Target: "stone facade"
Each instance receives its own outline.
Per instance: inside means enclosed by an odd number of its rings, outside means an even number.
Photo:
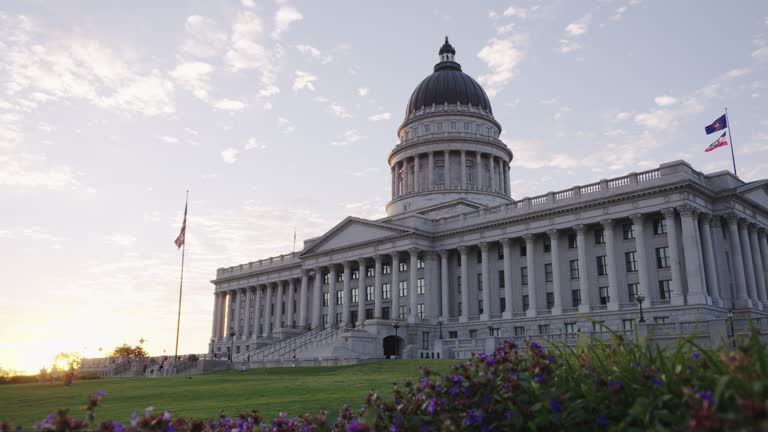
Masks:
[[[392,200],[386,205],[387,217],[376,221],[349,217],[320,237],[306,240],[302,251],[217,270],[210,353],[228,357],[232,348],[235,360],[285,362],[312,359],[363,359],[399,355],[411,357],[465,356],[468,352],[492,348],[499,338],[573,340],[577,333],[605,334],[605,327],[630,335],[649,332],[662,336],[682,332],[701,334],[705,341],[714,342],[725,336],[724,320],[730,310],[765,327],[768,323],[768,180],[746,183],[728,172],[703,174],[681,160],[650,170],[517,200],[510,197],[510,163],[514,155],[498,137],[502,127],[488,109],[463,104],[459,95],[456,101],[411,108],[397,134],[400,140],[388,157],[392,181]],[[444,45],[435,73],[459,67]],[[637,325],[642,312],[645,324]]]

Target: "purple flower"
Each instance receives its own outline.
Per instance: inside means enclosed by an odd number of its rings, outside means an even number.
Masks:
[[[153,410],[154,408],[151,406],[150,406],[146,408],[145,409],[144,411],[145,415],[149,415]]]
[[[171,418],[171,413],[168,411],[163,411],[161,418],[164,421],[169,421]]]
[[[22,431],[23,428],[22,425],[17,425],[16,427],[16,431],[20,431],[18,432]]]
[[[699,398],[704,401],[706,401],[713,405],[715,404],[715,401],[711,392],[701,391],[703,392],[699,392]]]
[[[464,424],[466,425],[470,425],[481,422],[482,420],[482,415],[479,414],[476,410],[470,409],[467,414],[467,415],[464,420]]]
[[[514,416],[514,412],[512,411],[507,411],[506,413],[505,411],[505,417],[508,419],[506,420],[511,420]]]
[[[700,359],[701,355],[702,354],[698,352],[694,352],[692,355],[692,357],[695,361],[696,360]]]
[[[555,412],[559,412],[561,410],[561,406],[560,404],[557,400],[553,399],[551,399],[549,403],[550,409]]]
[[[662,383],[663,382],[656,377],[654,377],[651,382],[652,382],[652,384],[656,386],[660,386]]]
[[[139,421],[138,414],[135,410],[130,417],[130,425],[131,427],[135,427],[137,426]]]
[[[425,425],[427,424],[423,425],[419,428],[419,432],[426,432],[430,431],[430,425]]]
[[[492,399],[490,396],[486,395],[485,394],[482,398],[485,403],[491,403]]]
[[[633,363],[633,367],[637,369],[638,369],[642,366],[641,365],[639,361],[636,361]]]
[[[454,383],[461,383],[462,381],[461,377],[457,375],[454,375],[452,380],[453,380]]]
[[[606,425],[608,422],[607,418],[604,416],[598,416],[596,419],[596,423],[599,425]]]
[[[426,408],[426,412],[430,415],[434,413],[437,407],[436,399],[432,398],[427,401]]]
[[[96,395],[100,397],[103,397],[107,394],[102,390],[97,390],[95,393]]]
[[[174,432],[174,429],[172,425],[170,423],[168,426],[167,424],[166,431],[164,432]]]
[[[538,383],[541,383],[544,379],[544,377],[540,374],[536,374],[534,378],[534,381]]]
[[[551,364],[552,363],[554,362],[554,358],[551,356],[547,356],[546,358],[547,362]]]

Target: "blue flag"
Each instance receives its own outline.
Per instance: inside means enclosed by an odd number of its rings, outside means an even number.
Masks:
[[[726,118],[725,114],[717,119],[711,124],[705,127],[706,134],[711,134],[718,131],[725,129],[728,127]]]

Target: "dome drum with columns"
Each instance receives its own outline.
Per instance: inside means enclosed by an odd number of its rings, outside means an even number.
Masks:
[[[462,71],[454,56],[456,52],[446,39],[433,72],[415,89],[398,132],[399,142],[386,159],[391,170],[392,198],[386,206],[387,216],[377,220],[348,217],[319,237],[305,240],[302,251],[223,268],[216,271],[210,355],[218,360],[231,358],[250,367],[340,364],[387,357],[456,358],[493,350],[502,340],[577,343],[576,333],[591,335],[596,342],[610,338],[598,322],[629,338],[648,336],[652,342],[666,343],[684,332],[698,343],[715,345],[731,334],[725,317],[732,311],[735,332],[748,332],[750,319],[768,340],[768,180],[745,182],[726,171],[704,174],[683,161],[668,162],[656,168],[513,200],[510,191],[512,151],[498,138],[501,127],[482,88]]]

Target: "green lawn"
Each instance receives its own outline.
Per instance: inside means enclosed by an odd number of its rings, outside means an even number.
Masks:
[[[323,409],[337,411],[345,402],[355,407],[361,406],[368,391],[373,387],[386,395],[390,395],[392,382],[419,376],[419,365],[426,365],[436,371],[445,372],[454,361],[448,360],[400,360],[396,361],[380,361],[351,366],[329,367],[254,369],[245,372],[231,371],[218,372],[186,379],[181,377],[137,378],[123,378],[77,381],[69,389],[60,384],[25,384],[0,386],[0,420],[7,420],[31,429],[33,423],[59,408],[68,408],[71,414],[80,417],[84,415],[83,406],[87,396],[101,389],[107,393],[97,413],[97,420],[116,420],[126,423],[133,411],[152,406],[157,410],[167,409],[175,415],[209,418],[216,416],[221,408],[229,415],[256,408],[262,416],[271,418],[284,411],[291,415],[318,412]]]

